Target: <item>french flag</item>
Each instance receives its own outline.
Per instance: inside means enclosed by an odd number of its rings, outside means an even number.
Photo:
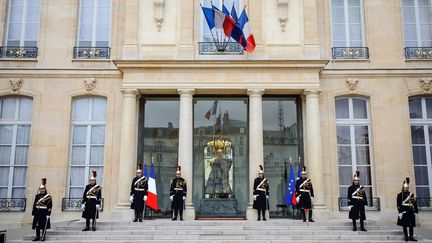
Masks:
[[[210,108],[205,114],[205,118],[208,120],[209,120],[211,116],[216,114],[218,102],[219,101],[215,100]]]
[[[152,165],[150,175],[148,181],[148,195],[146,203],[147,206],[151,208],[155,211],[158,211],[158,204],[156,187],[156,183],[154,169],[154,165],[152,162]]]
[[[214,18],[215,28],[218,30],[223,31],[226,36],[229,37],[236,23],[236,21],[230,16],[224,13],[214,6],[212,6],[214,13]]]
[[[246,44],[245,50],[248,52],[252,52],[255,50],[256,44],[254,39],[254,35],[253,35],[249,25],[249,20],[245,9],[244,8],[238,20],[238,24],[242,30],[244,38],[245,38]]]

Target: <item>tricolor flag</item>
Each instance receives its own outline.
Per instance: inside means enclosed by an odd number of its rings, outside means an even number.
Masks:
[[[218,102],[218,100],[215,100],[210,108],[205,114],[205,119],[206,117],[208,121],[209,120],[211,116],[216,114],[217,110]]]
[[[256,46],[254,38],[254,36],[251,31],[249,24],[249,20],[245,9],[244,8],[238,20],[238,24],[242,30],[244,37],[244,38],[246,42],[246,46],[245,50],[248,52],[253,52]]]
[[[158,204],[156,187],[156,183],[154,169],[154,165],[152,162],[152,165],[150,175],[148,179],[148,194],[147,198],[146,205],[156,211],[158,211]]]
[[[229,37],[236,23],[236,22],[229,14],[225,14],[217,8],[214,6],[212,6],[214,13],[214,21],[216,30],[223,31],[226,36]]]
[[[144,166],[143,164],[144,167],[143,172],[143,176],[145,176],[148,180],[148,175],[146,163],[144,161]]]
[[[294,176],[294,172],[292,164],[290,162],[290,172],[288,180],[286,196],[285,197],[285,201],[287,205],[295,206],[297,205],[295,191],[296,181]]]

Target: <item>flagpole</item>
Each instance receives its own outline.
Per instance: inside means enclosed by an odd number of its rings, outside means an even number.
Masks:
[[[205,16],[205,15],[202,4],[200,3],[201,8],[205,19],[206,19],[207,24],[209,28],[209,30],[211,34],[213,40],[215,44],[217,49],[218,49],[217,46],[216,42],[217,43],[212,31],[210,28],[209,24]],[[213,8],[213,3],[212,6]]]

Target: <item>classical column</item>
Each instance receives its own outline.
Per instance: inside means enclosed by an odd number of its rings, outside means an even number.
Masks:
[[[246,216],[248,220],[256,220],[257,216],[256,210],[253,210],[252,206],[253,204],[253,186],[254,180],[257,175],[259,165],[264,163],[263,146],[263,128],[262,105],[262,96],[265,90],[263,89],[248,89],[247,93],[249,96],[249,191],[249,205]]]
[[[182,177],[187,181],[188,191],[185,203],[185,207],[186,207],[184,215],[186,219],[195,219],[195,213],[192,202],[193,164],[193,101],[194,89],[177,89],[178,93],[180,96],[179,135],[178,160],[180,166],[182,170]]]
[[[325,207],[324,197],[323,174],[323,170],[321,148],[321,129],[320,118],[319,97],[320,91],[316,90],[305,90],[304,93],[306,97],[306,141],[305,139],[306,147],[306,158],[305,163],[307,167],[308,176],[312,181],[314,189],[315,198],[314,202],[316,207],[317,206]]]
[[[120,150],[120,160],[119,169],[118,184],[117,207],[130,207],[129,196],[130,184],[131,180],[134,175],[135,163],[136,159],[135,155],[137,150],[136,145],[137,131],[136,133],[137,123],[137,100],[138,90],[134,89],[121,89],[123,96],[122,125],[121,129]]]

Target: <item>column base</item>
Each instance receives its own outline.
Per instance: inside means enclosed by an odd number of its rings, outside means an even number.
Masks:
[[[250,221],[257,221],[258,217],[257,209],[253,209],[253,207],[251,206],[249,206],[246,211],[246,219]],[[266,217],[267,219],[271,218],[269,216],[269,210],[266,210]]]
[[[323,204],[315,204],[313,210],[313,218],[316,219],[320,220],[321,219],[326,219],[331,218],[332,215],[329,209]]]
[[[183,216],[185,220],[195,220],[195,210],[193,206],[186,206],[185,210],[184,208]]]

